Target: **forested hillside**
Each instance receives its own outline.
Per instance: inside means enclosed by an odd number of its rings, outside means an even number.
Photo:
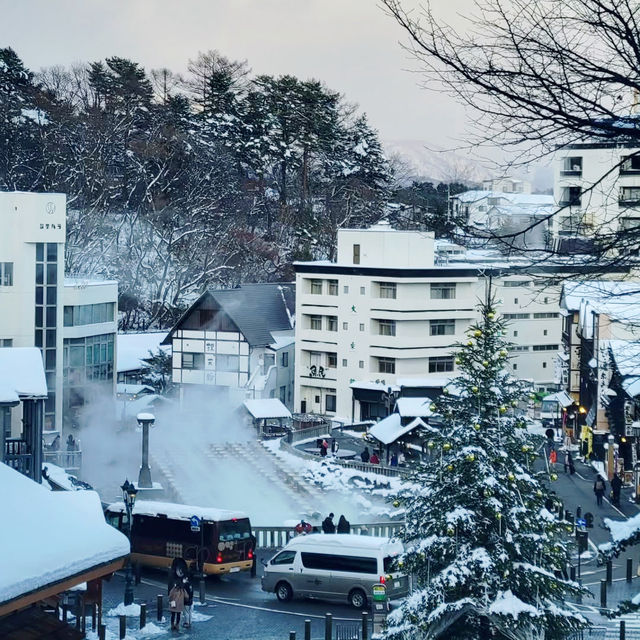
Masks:
[[[119,280],[122,329],[170,326],[191,298],[207,286],[232,286],[240,282],[291,280],[293,260],[332,258],[338,227],[368,225],[380,219],[390,195],[391,173],[376,133],[358,110],[317,80],[303,81],[291,76],[254,76],[245,61],[233,61],[212,50],[190,61],[185,77],[166,69],[147,71],[134,61],[117,57],[67,68],[56,66],[36,71],[28,70],[12,48],[0,49],[0,189],[63,192],[68,197],[67,273],[109,276]]]

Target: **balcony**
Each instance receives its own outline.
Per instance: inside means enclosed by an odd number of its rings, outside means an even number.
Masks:
[[[565,177],[581,177],[582,175],[582,170],[581,168],[579,169],[569,169],[561,170],[560,172],[560,176]]]
[[[321,381],[336,381],[337,377],[337,372],[335,367],[326,367],[319,365],[311,365],[306,368],[306,372],[301,374],[300,378],[307,380],[311,379]]]

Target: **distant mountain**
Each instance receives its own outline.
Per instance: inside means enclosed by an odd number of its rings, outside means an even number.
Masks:
[[[479,184],[485,179],[496,176],[493,168],[489,169],[478,160],[459,152],[449,151],[423,140],[404,140],[395,139],[382,141],[387,158],[399,159],[401,183],[409,183],[413,181],[450,182],[459,182],[470,185]],[[531,181],[535,192],[550,193],[553,186],[552,172],[550,166],[532,165],[526,170],[521,169],[508,172],[511,176]]]

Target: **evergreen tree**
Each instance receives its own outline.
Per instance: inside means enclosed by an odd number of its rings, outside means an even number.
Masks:
[[[389,618],[384,638],[388,640],[407,640],[444,637],[451,640],[536,638],[559,639],[588,624],[582,617],[564,605],[565,597],[581,592],[579,585],[560,577],[569,560],[566,525],[555,518],[545,506],[550,497],[541,475],[532,469],[537,454],[524,420],[515,410],[524,396],[523,384],[507,374],[508,346],[504,339],[506,323],[496,312],[494,300],[480,305],[480,321],[469,328],[467,342],[459,345],[456,361],[461,372],[431,409],[442,417],[442,425],[427,433],[429,460],[418,468],[410,484],[399,493],[393,505],[406,508],[406,524],[402,535],[406,550],[399,563],[403,570],[414,575],[415,590]]]

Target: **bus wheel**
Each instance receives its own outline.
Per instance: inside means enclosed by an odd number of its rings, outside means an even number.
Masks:
[[[357,609],[365,609],[367,602],[366,597],[364,593],[361,589],[354,589],[349,593],[348,600],[350,605]]]
[[[275,592],[277,597],[279,601],[284,602],[290,601],[293,596],[293,591],[291,587],[288,583],[284,582],[279,582],[276,587]]]

